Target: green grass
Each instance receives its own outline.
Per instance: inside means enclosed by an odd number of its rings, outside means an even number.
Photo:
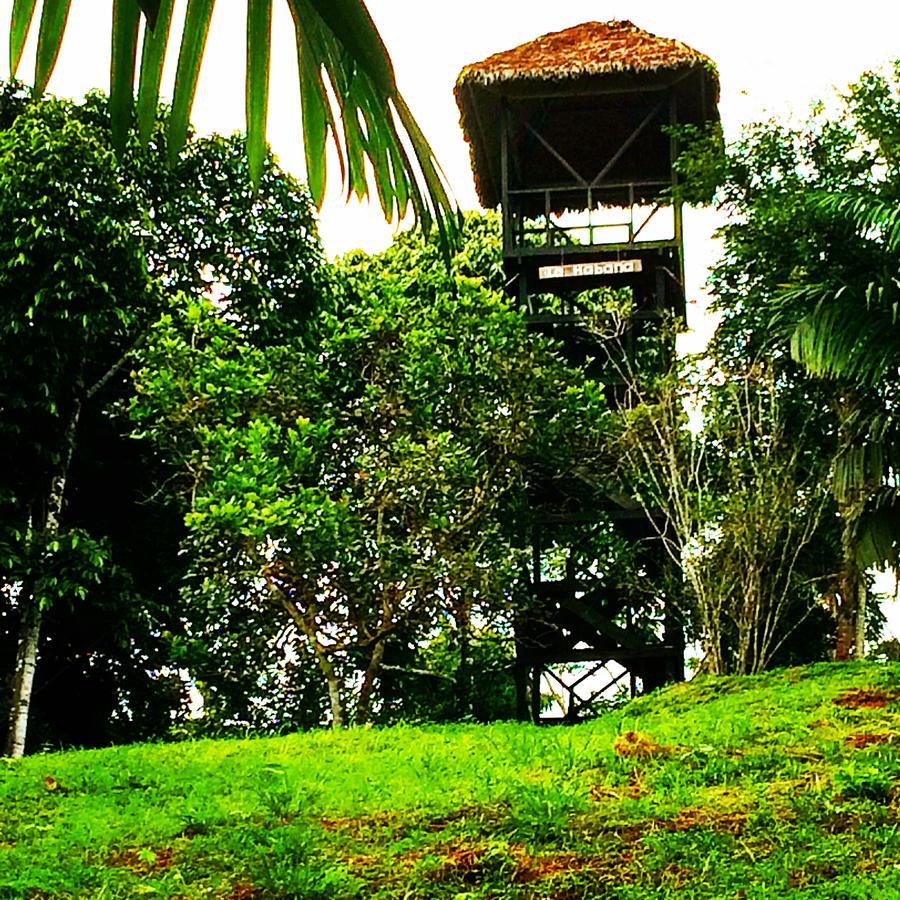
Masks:
[[[704,679],[670,688],[578,728],[541,729],[517,724],[360,730],[252,740],[206,741],[37,756],[0,765],[0,900],[50,897],[169,898],[594,898],[900,898],[900,665],[853,664],[786,670],[751,678]],[[642,748],[650,755],[626,755]]]

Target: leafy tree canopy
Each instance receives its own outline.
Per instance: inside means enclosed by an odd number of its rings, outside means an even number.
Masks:
[[[34,739],[95,743],[164,733],[181,698],[164,676],[173,670],[169,642],[181,628],[176,588],[185,562],[177,556],[183,517],[161,487],[172,474],[165,459],[130,439],[121,410],[131,391],[128,375],[136,350],[175,295],[228,297],[249,344],[303,331],[313,306],[328,294],[309,194],[267,160],[258,190],[252,188],[240,139],[215,137],[188,144],[175,167],[168,166],[160,144],[166,119],[161,113],[147,147],[134,140],[116,155],[112,150],[105,97],[96,94],[80,105],[49,99],[34,101],[16,84],[0,88],[0,208],[0,353],[0,462],[0,550],[3,587],[0,642],[14,653],[16,633],[30,604],[42,607],[44,637],[34,700]],[[97,714],[76,716],[69,689],[78,684]]]
[[[333,309],[320,312],[307,337],[263,348],[250,348],[240,328],[229,321],[229,306],[197,302],[179,306],[160,323],[143,355],[133,416],[163,451],[181,466],[183,493],[191,498],[188,545],[203,578],[199,593],[222,598],[219,610],[249,605],[274,610],[270,635],[291,623],[294,641],[316,657],[330,692],[332,721],[340,722],[351,704],[359,721],[369,718],[386,647],[402,631],[406,641],[429,633],[447,619],[467,628],[474,610],[490,616],[509,607],[509,591],[520,566],[528,491],[540,478],[568,476],[598,444],[604,404],[601,388],[561,362],[550,345],[529,334],[521,317],[474,272],[496,243],[492,224],[476,218],[467,225],[468,240],[452,277],[440,263],[439,250],[416,234],[404,235],[380,257],[353,254],[340,265],[341,290]],[[361,679],[349,702],[343,690],[355,671]]]

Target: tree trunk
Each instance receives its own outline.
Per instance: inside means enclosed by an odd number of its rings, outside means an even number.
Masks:
[[[42,615],[38,600],[31,589],[22,591],[22,617],[12,696],[12,702],[8,735],[5,750],[6,755],[12,758],[20,758],[24,755],[32,693],[37,660]]]
[[[264,575],[273,601],[279,604],[288,614],[300,633],[306,637],[315,655],[326,684],[332,720],[332,727],[336,729],[343,728],[346,722],[341,694],[341,682],[330,656],[317,637],[313,616],[307,617],[279,586],[273,578],[271,573],[264,568]]]
[[[834,660],[840,662],[850,661],[855,641],[855,624],[847,609],[839,607],[836,618],[836,628]]]
[[[860,660],[865,658],[866,613],[867,597],[867,587],[864,579],[860,578],[858,584],[858,591],[856,608],[855,637],[855,658]]]
[[[459,643],[459,661],[456,675],[457,701],[459,713],[463,718],[472,715],[472,676],[470,652],[470,615],[467,607],[461,611],[457,624]]]
[[[327,684],[333,729],[342,729],[345,725],[345,718],[341,694],[340,680],[331,661],[326,657],[320,657],[319,663]]]
[[[857,637],[857,611],[859,592],[859,575],[855,565],[847,561],[845,570],[841,575],[838,590],[838,595],[834,600],[833,612],[836,622],[836,631],[834,661],[847,661],[853,658]]]
[[[19,638],[19,648],[10,706],[10,718],[6,749],[11,758],[20,758],[24,755],[30,708],[38,655],[42,620],[41,599],[41,578],[39,572],[33,581],[33,589],[29,590],[24,587],[21,595],[22,615]],[[45,510],[42,539],[49,541],[59,536],[67,480],[76,441],[76,434],[81,412],[81,400],[78,396],[73,403],[72,410],[65,430],[60,461],[51,479]]]
[[[372,651],[359,693],[355,719],[357,725],[367,725],[372,720],[372,706],[375,681],[381,672],[385,649],[385,643],[382,639],[373,644]]]
[[[839,580],[840,603],[836,616],[837,626],[835,661],[845,661],[851,658],[862,659],[865,654],[865,627],[867,590],[864,577],[857,564],[857,544],[854,527],[860,512],[861,497],[857,495],[837,495],[838,511],[843,523],[841,542],[843,557],[843,570]],[[859,407],[859,398],[855,390],[849,389],[836,407],[839,425],[839,441],[843,447],[849,439],[847,435],[848,425],[853,413]]]

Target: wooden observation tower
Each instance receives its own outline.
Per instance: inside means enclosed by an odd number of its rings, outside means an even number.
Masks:
[[[712,60],[678,41],[657,37],[626,21],[585,24],[545,36],[464,68],[455,88],[480,200],[485,208],[501,207],[507,291],[527,316],[531,327],[559,338],[566,356],[606,385],[611,402],[629,404],[621,363],[634,364],[641,339],[654,336],[667,316],[685,317],[685,303],[681,204],[673,200],[679,139],[673,126],[704,126],[718,121],[718,79]],[[618,683],[637,693],[683,677],[684,631],[664,600],[648,613],[646,602],[609,589],[590,546],[595,529],[612,527],[636,547],[641,570],[649,578],[663,555],[647,512],[630,498],[616,495],[586,504],[537,488],[533,502],[532,563],[527,580],[530,601],[516,628],[519,716],[545,722],[541,686],[552,679],[560,699],[557,719],[575,722]],[[613,339],[591,327],[584,298],[599,290],[628,298]]]

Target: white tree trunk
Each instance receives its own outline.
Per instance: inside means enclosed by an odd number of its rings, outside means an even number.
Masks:
[[[31,585],[24,586],[21,596],[22,615],[16,671],[13,684],[9,729],[6,745],[7,755],[13,758],[20,758],[24,755],[33,687],[38,655],[42,618],[40,602],[40,574],[38,572]],[[50,484],[43,526],[44,539],[49,540],[59,536],[68,473],[74,451],[76,436],[81,410],[81,399],[76,399],[65,431],[62,458]]]
[[[38,601],[29,591],[27,596],[23,597],[23,612],[13,691],[13,699],[6,753],[9,757],[20,758],[24,755],[30,706],[37,660],[41,621],[42,616]]]
[[[327,653],[320,648],[316,646],[316,655],[327,686],[332,720],[331,725],[333,729],[338,730],[344,728],[346,721],[341,693],[341,683],[334,666]]]

